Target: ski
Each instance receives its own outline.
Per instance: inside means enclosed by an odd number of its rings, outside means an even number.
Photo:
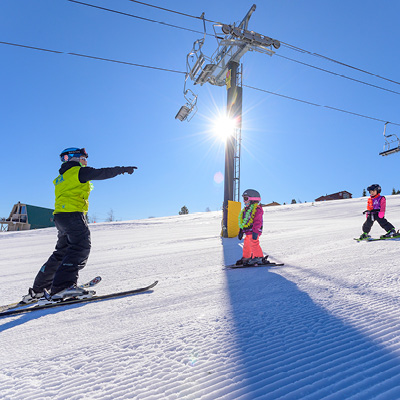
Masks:
[[[396,236],[381,238],[371,238],[365,239],[353,238],[358,242],[371,242],[375,241],[390,240],[400,240],[400,235],[396,235]]]
[[[12,309],[19,308],[23,307],[24,308],[31,306],[39,301],[41,299],[36,299],[38,300],[32,301],[33,302],[27,304],[25,303],[17,302],[6,305],[0,306],[0,314],[5,311]],[[100,276],[98,276],[83,284],[79,285],[79,287],[84,288],[91,288],[98,284],[102,279]]]
[[[267,267],[272,266],[283,266],[284,264],[285,263],[266,262],[266,263],[251,265],[245,265],[241,264],[237,265],[236,264],[225,266],[225,269],[236,269],[243,268],[241,269],[248,268]]]
[[[67,299],[40,305],[34,305],[30,304],[30,307],[24,308],[18,308],[7,310],[3,312],[0,312],[0,317],[9,315],[13,315],[52,308],[72,305],[82,303],[92,302],[99,301],[112,298],[124,297],[146,292],[150,290],[157,285],[158,281],[154,281],[151,285],[122,292],[117,292],[109,294],[103,295],[95,295],[91,297],[79,299],[80,298],[69,298]]]
[[[79,287],[84,288],[91,288],[99,283],[102,279],[100,276],[98,276],[96,277],[84,284],[79,285]]]

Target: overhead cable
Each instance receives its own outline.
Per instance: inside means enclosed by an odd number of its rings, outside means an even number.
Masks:
[[[383,86],[376,85],[338,73],[319,67],[276,53],[274,55],[281,58],[333,75],[381,90],[400,95],[400,92],[382,87]],[[204,32],[183,27],[135,15],[115,10],[94,5],[76,0],[67,0],[67,1],[78,4],[88,6],[90,7],[139,19],[149,22],[156,23],[163,25],[204,35]],[[362,72],[368,72],[361,69],[333,60],[321,55],[304,50],[298,47],[287,44],[288,43],[280,42],[291,49],[299,52],[321,57],[345,66],[347,66]],[[203,18],[157,6],[135,0],[129,0],[129,1],[174,13],[183,15],[189,17],[203,20]],[[369,74],[384,79],[393,83],[400,84],[400,83],[386,78],[383,78],[376,74],[368,73]],[[216,37],[215,34],[206,33],[207,36]],[[215,23],[215,21],[204,19],[206,21]]]
[[[342,109],[324,105],[318,104],[288,96],[269,91],[255,87],[243,84],[242,86],[245,87],[255,90],[267,93],[273,95],[296,101],[307,104],[319,107],[327,108],[333,110],[341,112],[368,119],[386,123],[389,121],[384,120],[353,112]],[[400,123],[396,123],[390,122],[392,124],[400,127]]]
[[[7,42],[0,41],[0,45],[1,44],[23,48],[42,51],[49,52],[57,54],[61,54],[77,56],[96,60],[100,61],[104,61],[138,67],[169,72],[182,74],[186,76],[186,72],[164,68],[135,63],[112,59],[105,58],[82,54],[77,53],[67,52],[60,51],[25,45]],[[391,122],[389,121],[376,118],[361,114],[356,113],[338,108],[322,105],[304,100],[274,92],[248,85],[242,85],[245,87],[255,90],[273,95],[303,103],[319,107],[322,107],[341,112],[368,119],[386,123],[390,123],[397,126],[400,126],[400,123]]]
[[[0,41],[0,44],[3,44],[13,46],[30,49],[48,52],[59,54],[71,55],[81,57],[104,61],[133,66],[164,71],[169,72],[182,74],[186,75],[186,72],[163,68],[140,64],[123,61],[118,60],[99,57],[88,55],[76,53],[66,52],[53,50],[37,47],[7,42]]]
[[[388,81],[392,83],[400,85],[400,82],[387,78],[383,77],[379,75],[351,65],[342,62],[328,57],[323,55],[306,50],[289,44],[281,41],[281,44],[285,47],[287,47],[293,50],[310,55],[321,58],[323,59],[354,70],[376,77],[380,79]]]
[[[149,22],[156,23],[178,29],[184,30],[195,33],[204,34],[204,33],[205,32],[183,27],[176,25],[163,22],[147,18],[132,14],[124,12],[98,6],[76,0],[67,0],[67,1],[78,4],[90,7],[97,9],[114,13],[142,20]],[[208,34],[209,36],[213,36],[214,37],[215,35]]]
[[[162,10],[165,11],[192,18],[194,18],[206,21],[206,22],[215,23],[220,23],[215,21],[207,19],[201,16],[199,17],[189,14],[165,8],[147,3],[141,1],[133,0],[127,0],[138,4],[139,4]]]

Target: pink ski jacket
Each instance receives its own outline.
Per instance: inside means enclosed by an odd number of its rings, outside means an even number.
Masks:
[[[385,197],[380,195],[375,195],[377,196],[373,197],[372,196],[368,199],[367,208],[370,211],[376,210],[380,210],[378,214],[379,219],[380,218],[384,218],[386,207],[386,199]]]
[[[252,226],[248,227],[243,230],[244,233],[250,233],[254,232],[260,235],[262,234],[263,224],[263,216],[264,212],[262,206],[258,205],[256,212],[254,216],[254,220]]]

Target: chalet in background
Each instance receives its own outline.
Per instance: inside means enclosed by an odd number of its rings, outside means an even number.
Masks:
[[[352,198],[352,194],[347,191],[343,191],[335,193],[328,195],[322,196],[314,200],[317,201],[327,201],[332,200],[347,199]]]
[[[278,203],[274,201],[271,203],[265,204],[261,204],[262,207],[279,206],[281,204],[279,203]]]

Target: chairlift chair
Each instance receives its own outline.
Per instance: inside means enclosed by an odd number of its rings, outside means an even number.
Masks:
[[[393,134],[386,134],[386,128],[388,123],[390,122],[386,122],[384,128],[383,135],[385,140],[384,149],[383,151],[379,153],[379,155],[386,156],[400,151],[400,140],[397,135]]]

